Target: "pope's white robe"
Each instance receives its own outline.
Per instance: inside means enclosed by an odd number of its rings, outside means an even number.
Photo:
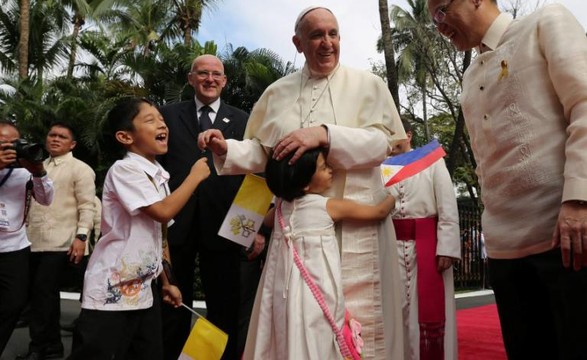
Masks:
[[[327,78],[310,78],[307,66],[302,71],[286,76],[268,87],[256,104],[249,118],[244,142],[228,140],[228,151],[225,157],[215,157],[215,163],[219,174],[234,174],[264,171],[268,151],[284,136],[296,129],[324,124],[328,127],[330,146],[327,161],[333,168],[333,187],[324,195],[339,198],[345,198],[364,203],[374,204],[382,200],[386,193],[382,186],[379,165],[389,153],[392,145],[398,140],[406,138],[399,116],[389,91],[381,79],[370,73],[340,66]],[[364,359],[403,359],[403,338],[401,322],[400,292],[401,286],[399,277],[395,233],[389,216],[384,221],[358,225],[348,222],[337,223],[336,231],[341,251],[342,275],[346,307],[363,325]],[[256,301],[251,320],[244,359],[263,358],[254,348],[261,347],[264,340],[257,335],[256,314],[259,308]]]

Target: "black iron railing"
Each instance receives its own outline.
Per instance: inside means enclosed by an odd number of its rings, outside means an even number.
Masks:
[[[459,209],[461,241],[461,261],[457,262],[454,267],[454,275],[455,287],[458,290],[471,289],[483,289],[489,287],[487,279],[487,263],[484,248],[481,224],[481,211],[477,206],[459,202]]]

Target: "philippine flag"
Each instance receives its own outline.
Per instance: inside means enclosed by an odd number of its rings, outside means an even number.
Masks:
[[[393,185],[414,175],[425,169],[446,155],[438,140],[435,139],[426,145],[408,152],[388,158],[381,165],[381,171],[383,183],[386,187]]]

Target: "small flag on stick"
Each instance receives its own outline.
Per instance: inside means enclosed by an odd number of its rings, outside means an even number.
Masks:
[[[259,229],[268,210],[273,196],[264,179],[258,176],[251,174],[247,174],[219,230],[218,235],[242,245],[248,247],[252,244],[256,233]]]
[[[198,318],[194,325],[179,357],[178,360],[218,360],[221,358],[227,344],[228,339],[228,335],[207,320],[194,310],[182,303],[181,305],[191,312],[198,316]]]
[[[438,140],[434,139],[429,143],[419,148],[389,158],[383,161],[381,165],[381,173],[384,186],[387,187],[404,180],[416,174],[425,169],[446,155]]]

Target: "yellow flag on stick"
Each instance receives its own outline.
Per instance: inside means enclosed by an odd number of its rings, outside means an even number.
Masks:
[[[214,325],[199,314],[184,304],[181,305],[187,309],[198,316],[198,317],[194,325],[179,357],[178,360],[218,360],[221,358],[227,344],[228,339],[228,335]]]
[[[269,208],[273,196],[264,179],[258,176],[251,174],[247,174],[219,230],[218,235],[247,247],[251,245],[257,232],[262,224],[264,217]]]

